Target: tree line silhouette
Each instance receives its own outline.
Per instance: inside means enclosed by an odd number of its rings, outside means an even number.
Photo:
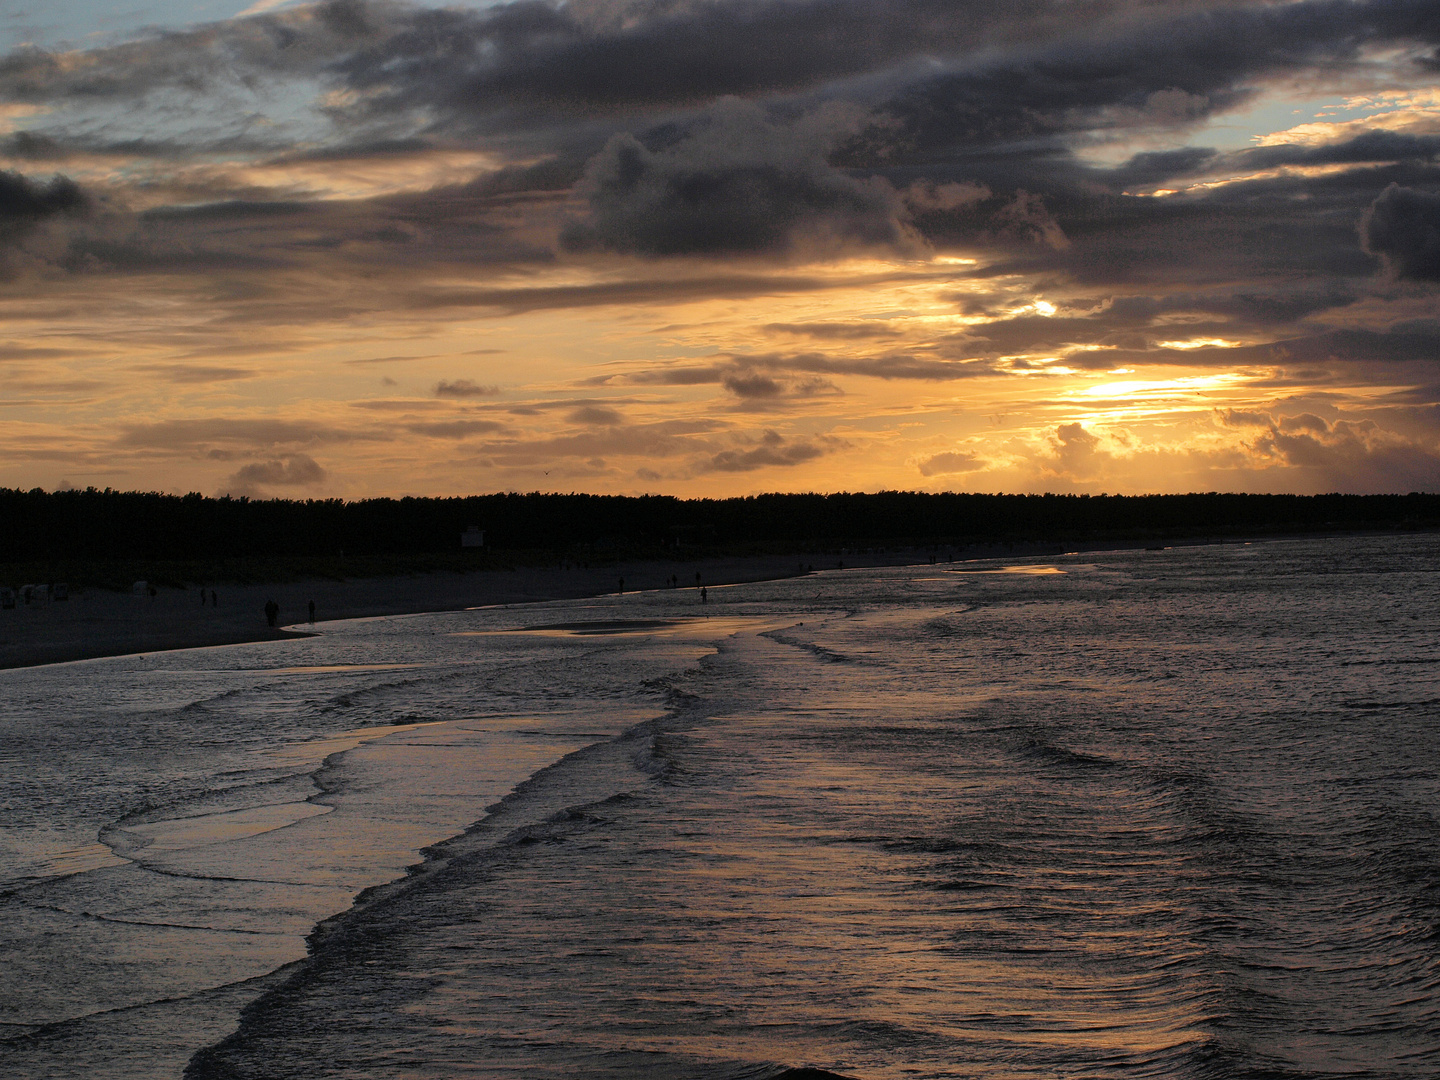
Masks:
[[[968,494],[903,492],[763,495],[723,499],[573,494],[505,493],[446,498],[267,500],[90,489],[59,491],[0,489],[0,563],[28,563],[59,560],[153,560],[204,561],[293,557],[460,555],[460,536],[473,524],[486,530],[485,553],[577,552],[622,554],[818,550],[842,545],[913,546],[1165,539],[1380,529],[1440,528],[1440,495],[1324,495],[1202,494],[1126,496]]]

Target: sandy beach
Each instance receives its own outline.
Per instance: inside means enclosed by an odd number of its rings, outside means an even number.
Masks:
[[[927,553],[907,550],[864,555],[828,556],[822,566],[815,555],[704,559],[691,562],[633,562],[598,568],[542,568],[331,580],[306,580],[272,584],[215,586],[219,604],[202,603],[200,587],[159,589],[153,597],[98,589],[74,590],[66,601],[41,601],[0,612],[0,669],[101,657],[268,640],[291,636],[309,622],[309,601],[314,601],[316,621],[450,610],[500,604],[518,604],[616,593],[623,577],[626,592],[666,587],[671,574],[693,592],[697,572],[706,587],[793,576],[805,568],[834,569],[842,559],[846,566],[900,565],[929,559]],[[272,598],[279,606],[278,628],[268,627],[264,607]]]

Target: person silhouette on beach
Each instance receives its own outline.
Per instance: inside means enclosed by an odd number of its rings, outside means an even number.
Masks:
[[[708,603],[707,593],[707,589],[702,586],[700,590],[700,596],[702,604]]]
[[[277,622],[279,610],[279,605],[272,599],[266,602],[264,609],[268,626],[273,627],[277,627]]]
[[[619,578],[618,585],[618,594],[623,596],[624,592],[624,580],[623,576]]]
[[[309,622],[312,626],[315,621],[315,610],[316,606],[313,599],[308,602],[308,608]]]

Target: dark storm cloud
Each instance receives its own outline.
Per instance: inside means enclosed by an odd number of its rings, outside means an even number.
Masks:
[[[1440,194],[1391,184],[1367,209],[1359,225],[1365,250],[1381,258],[1390,274],[1397,278],[1424,281],[1440,281]]]
[[[857,246],[913,250],[921,236],[938,245],[965,243],[1024,253],[1006,273],[1053,269],[1101,281],[1148,273],[1171,254],[1146,233],[1188,223],[1181,208],[1096,202],[1094,194],[1212,170],[1225,162],[1309,164],[1428,159],[1434,139],[1372,132],[1331,148],[1260,148],[1237,155],[1198,149],[1143,155],[1110,172],[1078,165],[1065,139],[1134,128],[1181,127],[1241,101],[1258,79],[1321,65],[1342,69],[1379,42],[1440,40],[1435,0],[1309,0],[1283,5],[1034,0],[1004,6],[967,0],[748,0],[550,5],[529,0],[480,10],[437,10],[361,0],[334,0],[76,53],[23,49],[0,60],[0,98],[43,103],[129,101],[170,89],[201,96],[225,81],[244,87],[278,79],[308,79],[339,92],[322,109],[339,124],[334,145],[306,146],[271,161],[421,158],[459,132],[523,133],[523,160],[462,186],[377,200],[305,222],[315,235],[300,237],[304,203],[217,192],[205,204],[153,210],[145,221],[179,228],[252,222],[262,233],[226,248],[177,241],[173,249],[92,240],[78,246],[73,261],[141,271],[265,270],[292,264],[302,246],[357,260],[534,260],[548,253],[516,247],[511,222],[475,217],[486,201],[563,196],[576,187],[589,206],[562,233],[570,250],[720,256]],[[52,156],[62,143],[38,128],[15,151]],[[932,196],[947,185],[976,194],[949,204]],[[1297,234],[1314,214],[1292,209]],[[1323,270],[1350,273],[1338,254]],[[1350,221],[1349,257],[1361,262]]]
[[[16,172],[0,171],[0,249],[6,249],[7,255],[17,251],[40,227],[47,219],[80,214],[88,208],[89,200],[78,184],[66,177],[58,175],[46,182],[37,181]],[[8,278],[10,268],[6,265],[0,272]]]
[[[1254,78],[1304,70],[1313,66],[1341,67],[1359,59],[1362,47],[1388,41],[1440,41],[1440,25],[1433,0],[1316,0],[1289,4],[1220,6],[1137,16],[1123,22],[1085,27],[1059,41],[1013,51],[992,61],[914,81],[879,108],[903,124],[902,140],[915,148],[935,149],[990,145],[1107,127],[1182,126],[1245,100]]]
[[[66,177],[57,175],[46,183],[37,182],[15,172],[0,171],[0,228],[12,227],[17,224],[28,223],[63,213],[74,213],[85,208],[87,200],[78,184]]]
[[[672,146],[653,152],[630,134],[616,135],[588,165],[578,191],[590,204],[589,218],[571,223],[561,241],[574,251],[595,248],[655,255],[749,253],[784,249],[802,229],[815,239],[865,246],[900,246],[903,236],[901,203],[892,188],[882,181],[859,179],[831,166],[826,157],[839,133],[773,124],[756,108],[734,102]]]
[[[1045,197],[1070,246],[1063,249],[990,243],[994,259],[971,275],[977,279],[1020,276],[1094,290],[1117,288],[1126,291],[1192,291],[1227,287],[1246,292],[1268,291],[1265,281],[1308,280],[1313,290],[1343,292],[1374,273],[1375,261],[1362,250],[1355,228],[1367,206],[1391,183],[1422,189],[1440,186],[1440,167],[1415,161],[1345,169],[1313,175],[1284,174],[1222,184],[1188,195],[1159,198],[1118,196],[1060,186]],[[973,230],[938,234],[984,240],[984,232]]]
[[[1179,177],[1189,177],[1203,173],[1223,157],[1216,149],[1201,147],[1186,147],[1177,150],[1138,153],[1123,165],[1111,171],[1107,177],[1117,191],[1154,186]]]
[[[17,131],[0,139],[0,152],[6,157],[37,161],[61,161],[71,156],[71,152],[60,143],[49,137],[26,131]]]
[[[1067,19],[1096,18],[1125,5],[1122,0],[1089,0],[1065,4],[1049,0],[1023,0],[1002,6],[970,0],[732,0],[726,3],[625,3],[558,5],[530,2],[512,3],[483,12],[441,11],[416,12],[403,29],[347,57],[338,67],[348,85],[366,92],[368,107],[444,106],[458,112],[487,113],[507,109],[532,117],[539,110],[590,115],[607,111],[704,102],[726,94],[771,94],[800,90],[843,77],[865,74],[915,56],[958,51],[983,44],[1057,32]]]
[[[482,10],[440,10],[364,0],[332,0],[178,31],[157,31],[136,40],[76,53],[56,53],[28,46],[0,59],[0,99],[21,102],[120,102],[172,91],[196,96],[225,86],[251,89],[268,80],[315,79],[352,94],[323,106],[337,120],[364,121],[426,110],[432,130],[484,118],[489,126],[549,127],[561,116],[583,117],[708,101],[726,94],[772,94],[810,88],[840,77],[859,76],[913,57],[1060,32],[1071,18],[1096,18],[1129,5],[1125,0],[1021,0],[1003,7],[975,0],[736,0],[725,3],[641,2],[562,5],[523,0]],[[31,149],[42,150],[47,136],[39,132]],[[387,137],[402,143],[412,132]]]
[[[605,116],[643,116],[643,110],[703,105],[725,95],[761,97],[820,91],[872,106],[903,125],[899,143],[923,147],[977,145],[1094,126],[1183,124],[1241,99],[1248,78],[1314,64],[1344,64],[1365,45],[1392,40],[1440,41],[1432,5],[1424,0],[1318,0],[1282,5],[1170,5],[1118,0],[1028,0],[1002,5],[974,0],[730,0],[724,3],[641,2],[558,5],[527,0],[479,10],[439,10],[360,0],[332,0],[68,55],[27,48],[0,59],[0,96],[15,102],[127,100],[169,89],[198,94],[225,83],[246,87],[267,79],[316,79],[350,94],[323,106],[338,121],[394,117],[424,109],[431,132],[483,118],[488,128],[542,128]],[[413,129],[365,142],[403,144],[420,132]],[[894,148],[895,140],[881,137],[877,149]]]
[[[1394,40],[1440,41],[1430,0],[1319,0],[1281,5],[1151,4],[1101,0],[1080,4],[1039,0],[999,5],[970,0],[732,0],[726,3],[619,3],[559,6],[523,1],[478,12],[387,9],[364,18],[373,35],[334,59],[326,74],[360,95],[355,110],[368,113],[426,108],[444,123],[470,117],[513,128],[554,125],[561,117],[641,116],[645,110],[701,105],[725,95],[768,97],[806,92],[843,97],[875,109],[902,130],[873,129],[852,148],[861,159],[906,150],[981,146],[1099,127],[1180,126],[1242,101],[1257,77],[1355,61],[1365,46]]]
[[[789,247],[796,230],[809,225],[842,242],[903,248],[913,239],[911,224],[934,242],[981,242],[1002,248],[1035,245],[1063,251],[1071,244],[1066,207],[1106,177],[1076,164],[1062,138],[1114,129],[1182,127],[1243,101],[1256,78],[1356,60],[1362,47],[1380,41],[1440,37],[1440,31],[1424,17],[1434,2],[1318,2],[1269,7],[1241,6],[1165,15],[1146,12],[1053,42],[1011,48],[981,62],[946,61],[949,71],[927,76],[903,70],[886,79],[895,89],[835,89],[869,112],[870,123],[830,146],[774,137],[784,123],[752,109],[747,131],[734,107],[680,124],[616,137],[590,163],[579,191],[590,201],[591,215],[566,234],[571,247],[597,247],[655,255],[773,251]],[[1234,161],[1247,167],[1427,158],[1427,141],[1373,135],[1328,150],[1277,148]],[[1139,159],[1111,178],[1121,186],[1214,165],[1215,152],[1194,149]],[[950,208],[902,199],[909,185],[957,182],[987,195]]]

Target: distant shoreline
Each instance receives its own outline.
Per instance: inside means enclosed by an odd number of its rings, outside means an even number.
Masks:
[[[846,550],[836,553],[719,557],[675,561],[631,560],[603,567],[555,567],[423,573],[343,580],[317,579],[213,587],[220,604],[200,603],[200,588],[159,588],[154,597],[94,588],[73,590],[69,600],[45,602],[0,611],[0,669],[34,667],[110,657],[301,638],[309,635],[295,629],[308,619],[308,601],[315,601],[317,621],[409,615],[495,605],[526,604],[615,594],[623,577],[626,593],[666,588],[673,574],[681,589],[695,590],[697,572],[703,585],[718,586],[799,576],[810,570],[927,564],[935,551],[901,547],[894,550]],[[982,545],[938,553],[939,563],[1009,558],[1045,558],[1070,552],[1135,550],[1158,546],[1153,542],[1098,542],[1077,545],[1049,542]],[[1177,540],[1160,546],[1169,547],[1337,538],[1366,534],[1367,530],[1347,530],[1320,536],[1310,534]],[[279,627],[271,628],[265,622],[264,605],[272,598],[280,605]]]
[[[673,574],[681,589],[695,590],[695,573],[706,587],[799,576],[803,568],[834,569],[834,560],[820,566],[812,555],[698,559],[690,562],[631,561],[601,568],[528,568],[400,575],[339,581],[320,579],[244,585],[215,585],[219,605],[201,604],[199,588],[159,588],[155,597],[99,589],[73,590],[70,599],[0,610],[0,669],[30,667],[117,656],[268,641],[283,641],[305,636],[294,629],[308,619],[308,601],[315,601],[317,621],[419,614],[477,607],[576,599],[617,593],[622,576],[626,593],[664,588]],[[845,556],[845,566],[904,565],[928,559],[928,555],[907,551],[881,554]],[[272,598],[280,605],[279,627],[266,625],[263,605]]]

